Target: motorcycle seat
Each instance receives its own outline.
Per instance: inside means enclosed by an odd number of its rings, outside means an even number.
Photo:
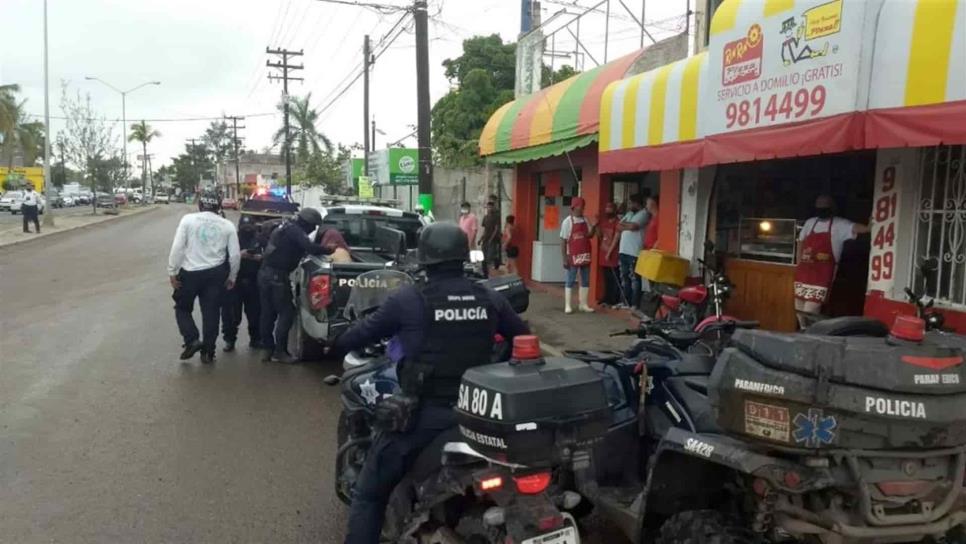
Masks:
[[[870,318],[854,316],[846,316],[819,321],[807,327],[803,332],[805,334],[827,336],[863,336],[883,338],[889,335],[889,328],[879,320]]]
[[[701,339],[701,333],[693,331],[673,330],[666,332],[664,336],[670,343],[679,349],[687,349]]]
[[[691,374],[702,375],[710,375],[715,363],[715,358],[710,356],[699,354],[692,354],[686,353],[681,355],[680,359],[676,365],[676,373],[680,375],[687,375]]]

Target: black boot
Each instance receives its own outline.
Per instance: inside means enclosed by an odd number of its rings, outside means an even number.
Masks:
[[[204,364],[212,364],[215,360],[215,356],[213,351],[208,351],[206,350],[201,352],[201,362]]]
[[[180,356],[180,360],[187,360],[193,357],[196,353],[202,349],[202,344],[200,340],[196,340],[189,343],[184,346],[184,349]]]
[[[297,362],[297,360],[289,354],[283,351],[274,351],[271,355],[271,361],[286,364],[293,364]]]
[[[235,350],[235,340],[226,340],[225,343],[225,347],[224,345],[223,351],[227,353],[232,352]]]

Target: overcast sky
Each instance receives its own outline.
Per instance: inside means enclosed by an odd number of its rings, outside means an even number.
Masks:
[[[162,81],[161,86],[148,86],[127,96],[127,123],[146,118],[163,136],[150,146],[155,168],[182,152],[185,139],[200,136],[211,121],[160,121],[166,119],[245,115],[245,147],[260,150],[269,145],[272,132],[281,124],[281,115],[274,114],[281,92],[281,83],[267,81],[265,46],[304,49],[305,55],[293,62],[305,64],[304,83],[290,83],[291,94],[312,93],[312,102],[318,109],[327,106],[318,128],[336,142],[350,144],[362,141],[362,80],[337,100],[332,101],[361,62],[362,37],[369,32],[374,42],[384,36],[403,14],[380,14],[371,10],[313,0],[48,0],[49,20],[51,116],[60,116],[60,81],[91,95],[97,110],[107,118],[121,119],[120,95],[84,76],[96,76],[125,91],[151,79]],[[460,55],[462,40],[474,35],[498,33],[506,41],[515,40],[519,30],[520,0],[430,0],[430,12],[436,15],[430,23],[431,94],[433,103],[450,89],[440,62]],[[29,113],[43,114],[42,28],[43,6],[42,0],[0,0],[0,16],[4,29],[0,47],[0,82],[21,84]],[[377,146],[405,137],[416,120],[414,39],[410,31],[401,35],[377,62],[372,76],[371,111],[384,135],[377,135]],[[608,55],[611,59],[638,48],[638,34],[619,2],[613,2]],[[683,26],[684,1],[649,0],[646,17],[658,37]],[[592,56],[603,61],[604,13],[592,13],[582,21],[581,36]],[[556,3],[544,1],[544,19],[576,0],[562,0]],[[564,31],[557,36],[556,49],[574,50],[574,40]],[[632,9],[640,10],[641,0],[625,0]],[[63,122],[53,119],[53,133],[63,127]],[[384,4],[403,4],[404,0],[379,0]],[[132,162],[139,150],[128,147]],[[593,5],[597,1],[579,0],[578,4]],[[595,66],[588,58],[586,68]]]

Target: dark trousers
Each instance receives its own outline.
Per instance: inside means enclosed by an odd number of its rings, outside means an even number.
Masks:
[[[481,248],[484,254],[484,260],[482,264],[482,269],[484,276],[489,277],[490,266],[497,270],[502,264],[502,250],[500,240],[493,241],[484,243]]]
[[[38,206],[34,206],[22,205],[21,209],[23,229],[24,232],[30,232],[29,227],[29,223],[32,221],[35,226],[36,232],[40,233],[40,227],[38,215]]]
[[[423,450],[428,445],[443,431],[455,425],[455,417],[452,408],[429,406],[424,406],[421,410],[413,430],[408,433],[382,433],[373,442],[356,485],[350,511],[346,544],[378,544],[390,495]]]
[[[260,302],[257,277],[239,277],[233,289],[226,291],[221,313],[222,325],[222,335],[226,341],[235,342],[243,314],[247,321],[247,327],[250,341],[255,343],[259,342],[260,334]]]
[[[640,302],[641,294],[641,278],[637,275],[635,271],[637,260],[637,256],[633,256],[620,253],[619,258],[620,271],[622,290],[623,302],[633,308],[637,308]]]
[[[289,330],[294,320],[295,310],[289,278],[289,273],[266,266],[261,266],[258,275],[258,286],[260,301],[260,332],[259,336],[265,348],[283,352],[287,352]]]
[[[195,297],[199,299],[202,317],[202,336],[203,350],[213,354],[218,334],[219,315],[225,290],[225,285],[228,275],[228,265],[224,264],[213,268],[196,271],[181,271],[178,275],[181,285],[172,295],[175,305],[175,313],[179,330],[186,345],[199,339],[199,332],[192,315]]]
[[[601,302],[610,305],[614,305],[622,301],[620,287],[619,267],[605,267],[600,268],[605,280],[605,287],[604,296]]]

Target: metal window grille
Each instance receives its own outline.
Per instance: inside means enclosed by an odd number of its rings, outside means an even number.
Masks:
[[[966,145],[923,148],[921,156],[919,178],[921,182],[919,200],[917,208],[916,238],[914,266],[926,258],[938,259],[939,266],[937,271],[925,278],[915,269],[914,276],[917,290],[924,286],[927,296],[935,297],[937,304],[958,309],[966,309]]]

